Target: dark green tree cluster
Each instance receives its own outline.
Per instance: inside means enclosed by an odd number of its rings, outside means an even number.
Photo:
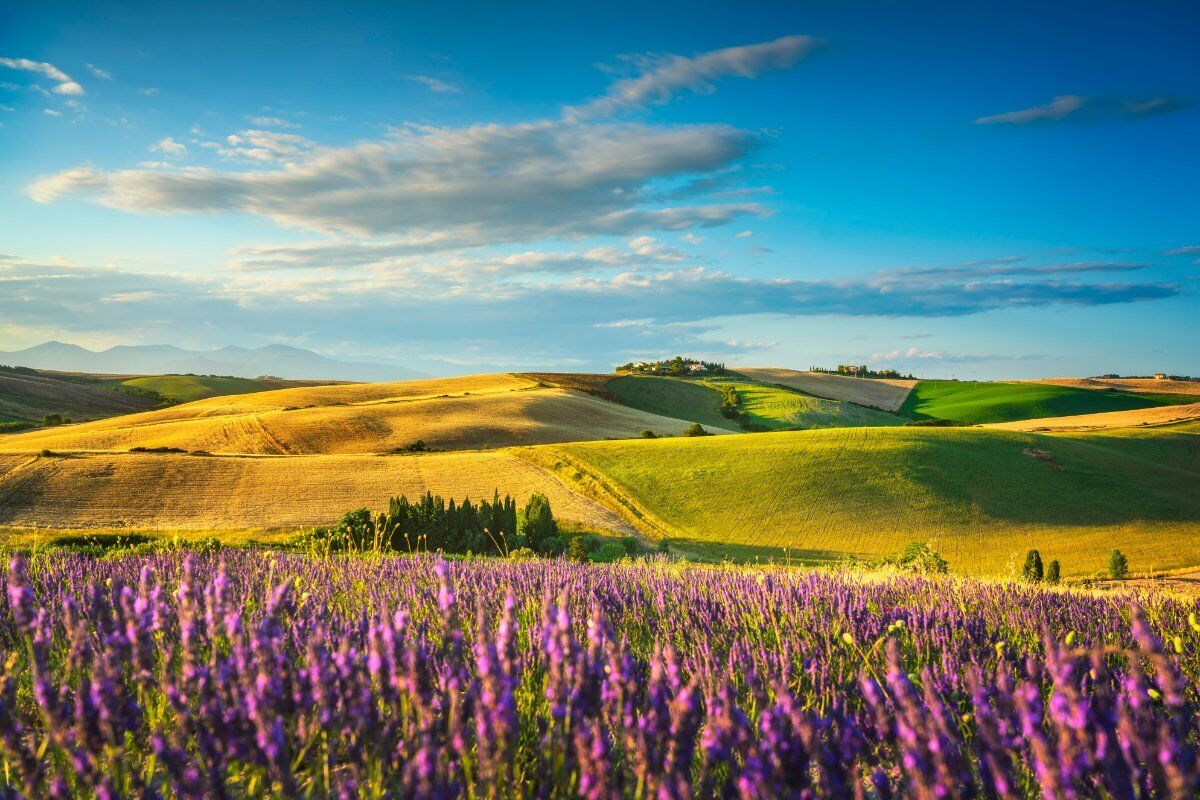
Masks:
[[[526,547],[540,554],[557,555],[564,549],[548,500],[544,495],[533,495],[522,510],[510,496],[500,497],[497,492],[492,499],[476,502],[466,499],[459,503],[428,493],[414,502],[403,496],[391,499],[387,512],[375,515],[365,508],[348,512],[334,528],[316,528],[302,543],[320,546],[336,551],[388,551],[409,552],[441,550],[446,553],[506,555],[513,550]]]
[[[66,417],[57,413],[47,413],[43,415],[42,424],[47,427],[57,426],[63,424],[68,424],[72,421],[70,417]]]
[[[708,376],[726,373],[726,369],[723,363],[705,361],[689,357],[675,356],[674,358],[651,362],[628,362],[615,368],[617,372],[643,373],[670,375],[689,375],[700,372]],[[692,369],[697,366],[702,369]]]
[[[834,369],[816,366],[811,366],[809,371],[832,374],[849,374],[858,377],[906,379],[915,379],[911,373],[905,375],[894,369],[887,369],[871,370],[865,364],[859,365],[839,365]]]
[[[1031,549],[1027,553],[1022,569],[1021,577],[1025,582],[1036,583],[1058,584],[1061,580],[1061,563],[1057,560],[1051,560],[1048,565],[1044,565],[1040,553],[1037,549]]]

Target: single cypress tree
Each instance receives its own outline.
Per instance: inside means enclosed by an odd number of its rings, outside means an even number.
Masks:
[[[1022,576],[1025,581],[1034,583],[1043,581],[1044,574],[1043,563],[1039,551],[1035,549],[1031,549],[1027,554],[1022,572]]]
[[[1045,581],[1050,584],[1058,584],[1061,579],[1060,574],[1061,568],[1060,563],[1057,559],[1052,561],[1048,564],[1045,577]]]

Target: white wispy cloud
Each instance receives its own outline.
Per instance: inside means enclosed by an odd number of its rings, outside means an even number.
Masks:
[[[1190,103],[1178,98],[1162,96],[1138,99],[1116,99],[1067,94],[1055,96],[1049,103],[977,118],[974,123],[981,125],[1013,125],[1048,124],[1068,122],[1093,122],[1127,120],[1172,112],[1187,107]]]
[[[811,53],[821,42],[813,37],[793,35],[755,44],[723,48],[691,56],[671,55],[649,55],[630,58],[640,69],[640,74],[615,81],[604,95],[584,105],[564,108],[564,117],[574,120],[607,117],[632,109],[664,104],[683,91],[698,93],[710,92],[717,80],[727,77],[753,78],[765,72],[790,67]]]
[[[874,353],[867,360],[872,363],[893,364],[925,365],[938,363],[949,364],[962,364],[1004,361],[1020,361],[1039,357],[1031,355],[1001,355],[989,353],[968,353],[941,351],[924,351],[916,347],[910,347],[906,349],[898,348],[888,352]]]
[[[247,119],[253,125],[260,128],[271,127],[286,129],[298,129],[302,127],[301,124],[277,117],[269,116],[252,116]]]
[[[462,90],[457,86],[446,81],[435,77],[424,75],[408,75],[407,79],[425,86],[431,91],[437,93],[458,93]]]
[[[98,67],[91,63],[87,63],[86,67],[91,74],[100,79],[108,81],[112,81],[113,79],[111,74],[107,71]]]
[[[720,169],[750,153],[758,141],[750,134],[725,125],[653,126],[638,124],[573,125],[556,122],[478,125],[462,128],[406,126],[387,138],[346,147],[312,149],[302,136],[247,130],[214,145],[224,156],[293,161],[282,168],[248,172],[209,171],[180,174],[135,170],[104,171],[82,166],[38,179],[28,188],[32,198],[46,203],[68,193],[91,192],[105,205],[137,212],[182,213],[220,210],[267,216],[287,226],[358,235],[451,233],[484,241],[515,241],[595,233],[619,235],[652,230],[683,230],[720,224],[745,214],[765,214],[768,210],[754,203],[649,207],[642,202],[647,186],[656,179]]]
[[[224,142],[203,142],[202,146],[214,149],[222,158],[257,162],[279,162],[290,163],[302,158],[314,150],[316,144],[301,135],[260,129],[248,129],[226,136]]]
[[[51,91],[58,94],[67,95],[81,95],[85,93],[83,87],[55,65],[47,62],[39,62],[24,58],[8,58],[0,57],[0,66],[7,67],[11,69],[30,72],[41,75],[56,83]]]
[[[77,339],[96,335],[130,337],[149,342],[173,341],[182,329],[228,341],[288,340],[303,337],[318,347],[353,341],[355,346],[434,351],[483,347],[535,357],[590,355],[619,364],[618,353],[667,350],[709,352],[731,344],[711,339],[711,318],[745,314],[943,317],[1014,308],[1100,305],[1146,301],[1179,295],[1179,286],[1153,283],[1067,283],[1056,281],[894,281],[875,276],[846,280],[751,279],[697,267],[596,273],[591,264],[630,257],[626,246],[618,252],[521,253],[465,260],[452,270],[382,269],[349,273],[234,273],[217,276],[144,274],[113,268],[0,256],[0,318],[4,325],[46,331],[51,338]],[[966,354],[902,347],[894,355],[918,363],[951,362],[988,354]],[[513,309],[537,308],[537,313],[513,313]],[[769,344],[738,342],[741,347]]]
[[[169,156],[181,156],[187,153],[187,148],[185,144],[177,141],[171,137],[167,136],[153,144],[148,148],[149,150],[162,153]]]

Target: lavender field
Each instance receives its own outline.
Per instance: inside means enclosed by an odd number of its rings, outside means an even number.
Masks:
[[[1200,791],[1196,677],[1200,676],[1200,635],[1193,604],[1154,595],[1092,595],[1006,584],[901,577],[874,579],[832,573],[700,568],[663,564],[588,566],[561,561],[444,561],[431,557],[321,560],[249,550],[207,555],[166,554],[103,560],[64,554],[12,560],[0,609],[0,734],[4,756],[0,777],[5,797],[334,797],[957,798],[1196,797]]]

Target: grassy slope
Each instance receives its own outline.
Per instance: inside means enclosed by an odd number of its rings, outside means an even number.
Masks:
[[[622,404],[655,414],[694,421],[709,427],[737,430],[738,425],[720,414],[721,398],[718,392],[700,382],[692,380],[633,375],[624,375],[605,382],[605,388],[619,398]]]
[[[795,428],[815,428],[902,424],[903,420],[895,415],[852,404],[810,396],[784,387],[733,379],[715,379],[699,380],[630,375],[613,378],[604,383],[604,388],[613,394],[624,404],[654,413],[695,421],[710,427],[738,430],[738,423],[721,415],[720,387],[731,386],[738,391],[744,411],[749,414],[751,422],[776,430]]]
[[[134,378],[122,381],[120,385],[154,391],[164,396],[187,402],[220,395],[235,395],[261,391],[265,388],[262,382],[253,379],[182,375],[163,375]]]
[[[707,440],[588,443],[542,448],[535,455],[566,478],[591,487],[604,486],[701,553],[746,558],[784,556],[811,561],[833,560],[845,555],[876,556],[895,551],[910,541],[940,537],[941,549],[956,570],[973,573],[1002,573],[1013,555],[1037,546],[1045,559],[1060,558],[1065,574],[1090,574],[1103,567],[1108,550],[1119,545],[1131,559],[1134,569],[1169,569],[1200,564],[1200,422],[1175,428],[1050,436],[1027,433],[974,429],[856,428],[751,435]],[[1030,447],[1049,453],[1062,470],[1022,452]]]
[[[739,393],[742,409],[749,415],[752,422],[774,429],[847,427],[900,425],[905,421],[896,415],[850,403],[834,401],[803,394],[783,388],[756,383],[728,381]]]
[[[903,379],[876,379],[854,378],[843,375],[776,368],[737,367],[735,371],[755,381],[786,386],[814,396],[842,401],[846,401],[894,412],[900,408],[916,381]]]
[[[1188,402],[1187,396],[1179,395],[1173,397],[1126,394],[1044,384],[923,380],[916,385],[899,412],[917,418],[943,418],[970,424],[976,424],[1117,411]]]

